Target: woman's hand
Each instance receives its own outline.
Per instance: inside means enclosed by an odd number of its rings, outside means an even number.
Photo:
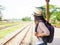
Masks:
[[[38,36],[38,33],[36,32],[33,34],[36,36]]]

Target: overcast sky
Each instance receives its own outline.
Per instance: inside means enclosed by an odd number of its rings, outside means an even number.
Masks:
[[[27,16],[31,16],[33,11],[34,7],[39,6],[45,5],[46,4],[45,0],[0,0],[0,5],[4,6],[5,8],[6,9],[2,11],[3,15],[3,19],[13,19],[11,18],[21,19],[23,17]],[[56,5],[60,7],[60,0],[50,0],[50,4]]]

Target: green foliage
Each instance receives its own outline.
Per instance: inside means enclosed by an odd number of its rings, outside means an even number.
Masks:
[[[0,21],[2,21],[2,10],[4,10],[6,8],[1,5],[0,6]]]
[[[51,20],[55,20],[56,22],[56,20],[59,21],[60,21],[60,12],[58,11],[57,11],[53,13],[52,14],[50,18]]]
[[[60,20],[60,12],[58,12],[56,17],[59,22]]]
[[[31,17],[25,17],[21,19],[23,20],[21,21],[31,21]]]
[[[11,25],[16,24],[18,24],[7,29],[0,30],[0,39],[4,37],[17,30],[21,28],[25,23],[26,22],[14,22],[16,23],[12,23]],[[9,22],[9,24],[10,24],[10,23]],[[6,25],[7,25],[7,24],[6,23]]]
[[[2,17],[0,17],[0,22],[2,19]]]
[[[58,21],[60,21],[60,7],[58,7],[54,5],[49,5],[49,13],[50,11],[49,15],[50,15],[49,19],[53,21],[53,23],[56,23],[56,19]],[[45,16],[46,10],[46,5],[43,5],[45,6],[41,6],[45,9],[43,10],[44,12],[45,17],[46,15]]]
[[[5,7],[1,5],[0,6],[0,11],[5,9]]]
[[[57,8],[56,7],[55,5],[49,5],[49,9],[53,8]],[[42,6],[42,7],[46,9],[46,5]]]

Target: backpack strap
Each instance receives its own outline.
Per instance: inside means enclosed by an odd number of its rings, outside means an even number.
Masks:
[[[35,32],[37,32],[38,24],[35,26]]]

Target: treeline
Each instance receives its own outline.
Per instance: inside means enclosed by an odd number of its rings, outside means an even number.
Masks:
[[[25,21],[32,21],[31,17],[26,17],[28,16],[24,17],[20,19],[13,19],[15,18],[11,19],[6,19],[0,20],[1,21],[13,22]]]
[[[32,21],[31,17],[26,17],[28,16],[24,17],[20,20],[25,21]]]

